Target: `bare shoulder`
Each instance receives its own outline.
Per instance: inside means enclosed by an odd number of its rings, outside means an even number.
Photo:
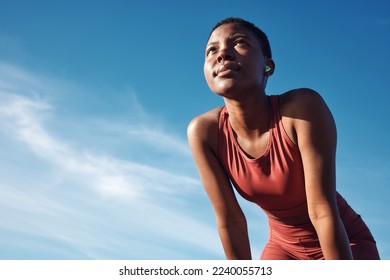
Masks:
[[[330,113],[328,108],[323,98],[318,92],[308,88],[301,88],[292,90],[280,95],[280,109],[282,115],[297,119],[302,119],[309,120],[319,115],[319,113]]]
[[[192,119],[189,124],[187,129],[187,133],[190,144],[193,142],[202,143],[206,143],[210,145],[214,148],[218,147],[217,146],[218,132],[219,118],[220,114],[223,107],[218,107],[200,115]]]
[[[285,130],[294,143],[298,144],[298,138],[300,138],[298,134],[305,134],[313,132],[313,129],[320,130],[324,132],[333,133],[336,129],[332,114],[324,100],[320,94],[312,89],[304,88],[292,90],[280,95],[279,102],[280,112]],[[320,133],[316,134],[320,136]]]

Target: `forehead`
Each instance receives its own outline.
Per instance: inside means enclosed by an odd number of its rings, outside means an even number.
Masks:
[[[224,40],[236,35],[244,35],[253,39],[257,39],[255,35],[251,30],[244,26],[236,23],[227,23],[229,24],[224,24],[218,27],[212,32],[208,41],[208,43],[215,42],[215,41]]]

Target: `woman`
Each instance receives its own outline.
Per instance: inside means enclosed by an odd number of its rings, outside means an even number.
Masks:
[[[277,96],[268,96],[265,92],[268,77],[273,74],[275,67],[267,37],[263,32],[251,23],[239,18],[229,18],[220,22],[213,28],[206,46],[204,72],[208,85],[213,92],[223,98],[225,106],[212,110],[193,119],[188,128],[188,139],[202,182],[214,208],[219,233],[227,259],[252,259],[245,217],[236,199],[231,183],[244,198],[259,205],[269,217],[269,239],[261,255],[262,259],[379,259],[375,241],[366,225],[337,192],[335,186],[336,127],[330,111],[319,94],[309,89],[296,89]]]

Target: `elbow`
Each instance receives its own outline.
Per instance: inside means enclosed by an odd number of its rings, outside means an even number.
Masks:
[[[317,207],[309,207],[309,216],[310,220],[315,228],[317,228],[317,225],[322,224],[327,221],[334,221],[338,219],[338,212],[333,210],[329,207],[324,207],[326,206],[321,207],[315,206]]]
[[[247,228],[247,223],[246,219],[244,215],[240,215],[239,217],[233,217],[230,215],[221,215],[217,216],[217,226],[219,230],[224,230],[236,228],[234,229],[242,229]]]
[[[219,231],[225,231],[238,230],[242,231],[243,230],[247,230],[247,225],[246,221],[237,221],[233,222],[225,223],[217,222],[217,226]]]

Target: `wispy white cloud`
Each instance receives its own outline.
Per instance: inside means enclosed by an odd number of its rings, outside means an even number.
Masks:
[[[102,148],[98,152],[86,144],[88,139],[78,140],[77,135],[69,134],[72,129],[72,123],[58,115],[59,108],[51,100],[55,100],[55,95],[66,89],[66,83],[45,78],[6,64],[0,64],[0,133],[6,146],[13,149],[1,152],[8,158],[12,158],[12,154],[24,154],[19,160],[26,161],[36,165],[29,170],[20,161],[20,170],[17,162],[8,165],[9,171],[22,177],[7,181],[7,176],[0,180],[0,215],[2,222],[1,228],[27,235],[39,236],[57,242],[60,252],[62,245],[63,255],[57,252],[58,257],[65,256],[66,248],[73,248],[73,258],[179,258],[191,258],[190,252],[178,248],[184,244],[190,248],[198,248],[211,256],[218,256],[221,251],[214,227],[195,218],[196,202],[203,199],[201,188],[197,179],[187,173],[172,170],[170,163],[159,162],[157,166],[135,161],[128,157],[117,158],[109,146]],[[177,136],[172,136],[160,128],[151,126],[150,115],[145,123],[138,122],[136,126],[125,121],[112,123],[108,120],[94,119],[94,124],[106,124],[94,128],[94,135],[104,138],[109,129],[122,141],[132,139],[131,144],[137,143],[138,153],[150,153],[146,147],[155,147],[155,151],[170,148],[176,151],[173,155],[177,161],[183,163],[190,160],[189,152],[185,142]],[[82,125],[91,123],[91,116],[85,119],[78,119],[74,126],[77,132]],[[138,115],[138,120],[147,115],[139,104],[133,104],[142,114]],[[67,121],[67,134],[51,128],[63,127]],[[28,183],[26,176],[37,179]],[[0,162],[1,166],[7,166],[7,162]],[[47,248],[45,244],[40,245]]]

